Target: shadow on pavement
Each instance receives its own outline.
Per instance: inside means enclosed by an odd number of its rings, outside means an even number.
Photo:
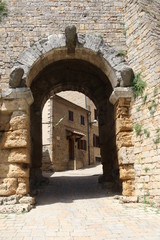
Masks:
[[[40,192],[36,198],[37,204],[38,205],[46,205],[55,203],[59,202],[66,203],[70,203],[74,201],[74,200],[85,199],[101,198],[117,194],[117,193],[112,192],[109,190],[103,188],[101,184],[98,183],[98,180],[99,174],[95,175],[89,176],[54,176],[50,178],[49,179],[49,184],[45,186],[42,187]]]

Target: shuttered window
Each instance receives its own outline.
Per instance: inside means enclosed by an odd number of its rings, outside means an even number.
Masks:
[[[81,125],[85,125],[85,119],[83,115],[81,115],[80,118]]]
[[[93,146],[96,147],[100,147],[99,138],[100,137],[94,134],[93,135]]]
[[[77,145],[78,143],[78,149],[85,150],[87,149],[87,145],[86,140],[84,140],[78,139]]]
[[[69,112],[69,120],[72,121],[74,120],[73,113],[73,112],[69,110],[68,114]]]

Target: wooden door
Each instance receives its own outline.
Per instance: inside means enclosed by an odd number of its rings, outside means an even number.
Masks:
[[[69,160],[74,160],[74,140],[71,138],[69,138]]]

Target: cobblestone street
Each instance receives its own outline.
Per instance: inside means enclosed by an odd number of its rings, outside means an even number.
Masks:
[[[20,214],[0,215],[0,240],[55,240],[114,240],[123,240],[127,239],[138,240],[160,240],[160,215],[158,210],[149,208],[144,205],[134,204],[120,204],[118,200],[114,199],[112,195],[105,190],[97,183],[98,175],[101,174],[101,165],[83,170],[70,171],[53,174],[49,184],[41,192],[37,198],[37,207],[28,213]]]

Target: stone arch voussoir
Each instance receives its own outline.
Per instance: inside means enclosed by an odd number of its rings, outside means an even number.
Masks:
[[[80,59],[88,61],[94,64],[98,67],[102,69],[109,79],[113,88],[118,87],[126,87],[130,86],[134,75],[132,70],[127,63],[124,58],[124,57],[119,54],[120,53],[104,42],[102,38],[98,36],[93,36],[93,35],[77,33],[75,52],[73,53],[67,53],[66,34],[54,34],[42,39],[29,48],[20,55],[11,71],[10,83],[10,87],[20,87],[25,86],[30,87],[33,78],[38,74],[37,69],[41,70],[54,61],[57,61],[63,59]],[[13,84],[15,75],[20,78],[23,71],[24,73],[21,80],[17,81],[17,84]]]

